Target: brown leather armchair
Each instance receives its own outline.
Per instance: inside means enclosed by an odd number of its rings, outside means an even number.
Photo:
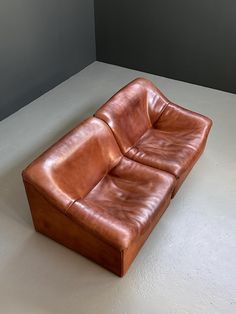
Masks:
[[[175,193],[203,150],[210,127],[212,122],[207,118],[172,104],[149,81],[142,79],[137,79],[116,94],[100,109],[96,113],[96,117],[89,118],[71,131],[29,165],[23,172],[23,178],[30,206],[35,229],[71,249],[89,258],[118,275],[123,276],[152,230],[169,204],[171,197]]]
[[[206,142],[212,123],[210,119],[202,115],[183,108],[170,102],[150,81],[143,78],[138,78],[130,83],[119,91],[96,112],[95,116],[106,122],[112,130],[122,152],[126,157],[139,162],[172,174],[176,177],[177,181],[172,197],[175,195],[186,177],[200,156],[204,149]]]
[[[169,173],[140,164],[127,158],[122,155],[109,127],[101,120],[94,118],[90,118],[84,122],[65,136],[33,162],[30,166],[23,171],[23,177],[34,223],[36,230],[91,259],[120,276],[123,275],[169,203],[176,179]]]

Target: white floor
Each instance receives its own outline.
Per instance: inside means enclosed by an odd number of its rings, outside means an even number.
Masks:
[[[0,313],[32,314],[43,313],[68,314],[72,313],[91,314],[206,314],[236,314],[236,308],[236,95],[181,82],[102,63],[96,61],[81,72],[6,119],[0,122]],[[167,210],[139,254],[126,276],[121,279],[86,259],[34,231],[21,177],[21,170],[36,156],[84,118],[91,114],[116,91],[131,80],[139,76],[150,78],[171,100],[193,110],[207,115],[213,119],[214,125],[204,154]]]

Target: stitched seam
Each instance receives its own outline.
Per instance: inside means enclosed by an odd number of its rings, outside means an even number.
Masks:
[[[120,251],[120,259],[121,257],[120,265],[121,269],[120,270],[120,275],[123,276],[124,274],[124,249]]]
[[[69,210],[74,204],[76,202],[81,198],[78,198],[74,200],[69,203],[67,207],[66,207],[64,211],[64,212],[66,216]]]
[[[102,236],[101,235],[100,233],[93,230],[83,223],[82,223],[78,220],[75,221],[72,214],[72,216],[65,215],[67,217],[73,221],[86,231],[91,234],[95,237],[96,237],[101,241],[105,243],[111,247],[115,249],[120,251],[125,250],[121,247],[116,245],[114,245],[114,243],[107,241],[107,239]],[[85,200],[84,201],[87,206],[91,206],[90,204],[94,205],[94,203],[93,201],[89,202]],[[96,205],[98,209],[102,209],[102,207],[96,204]],[[81,199],[76,199],[78,200],[73,201],[73,204],[79,200]],[[68,209],[71,207],[70,205]]]
[[[62,208],[56,205],[54,200],[49,196],[47,195],[48,196],[43,195],[45,194],[43,190],[42,192],[41,189],[37,187],[38,186],[34,184],[29,181],[28,179],[24,178],[23,178],[26,183],[30,185],[46,200],[52,205],[57,208],[57,209],[65,214],[67,214],[67,213],[69,209],[74,203],[80,199],[81,199],[80,197],[74,200],[71,200],[67,206],[65,207],[67,208]]]
[[[136,148],[136,145],[142,136],[127,150],[128,151],[124,153],[124,156],[128,157],[127,154],[132,148]],[[168,102],[162,109],[158,118],[155,122],[154,124],[157,122],[167,107],[171,102]],[[152,126],[154,125],[152,124],[151,124]],[[150,117],[149,118],[150,120]]]
[[[54,207],[60,212],[64,214],[65,214],[66,209],[59,207],[56,203],[55,205],[55,201],[52,200],[48,195],[46,196],[44,192],[39,189],[35,184],[33,184],[26,179],[24,179],[25,182],[33,187],[40,195],[42,197]],[[70,207],[71,203],[75,202],[73,201],[70,202],[68,206]]]
[[[160,118],[168,106],[171,102],[170,101],[167,103],[166,104],[162,109],[160,113],[158,118],[157,119],[153,124],[153,125],[157,123],[157,122]]]

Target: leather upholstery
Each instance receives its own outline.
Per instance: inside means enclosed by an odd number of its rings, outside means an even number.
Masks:
[[[135,162],[124,157],[86,196],[83,200],[76,201],[67,211],[67,215],[81,224],[99,237],[121,250],[129,247],[133,240],[134,240],[145,232],[153,219],[166,200],[170,199],[171,194],[173,190],[175,182],[174,176],[164,172]]]
[[[110,126],[121,149],[122,153],[126,153],[139,139],[157,120],[161,114],[168,102],[164,95],[149,81],[140,78],[132,82],[123,88],[117,93],[95,113],[95,116],[105,121]]]
[[[170,174],[133,161],[124,157],[121,153],[110,128],[102,120],[95,118],[89,118],[70,132],[45,152],[23,171],[23,176],[33,216],[36,229],[68,246],[68,242],[62,240],[58,233],[58,224],[54,221],[47,222],[49,218],[42,215],[42,205],[41,194],[46,200],[45,216],[49,215],[64,222],[64,218],[55,214],[54,208],[79,227],[80,234],[86,232],[96,239],[97,245],[101,246],[100,241],[120,252],[126,250],[133,245],[138,248],[139,239],[145,239],[169,203],[175,184],[175,178]],[[98,262],[97,256],[93,256],[92,252],[81,253]],[[128,257],[129,263],[137,253],[136,251]],[[55,232],[50,230],[55,223]],[[124,263],[124,256],[121,263]],[[65,232],[60,229],[60,233]]]
[[[212,122],[209,118],[181,107],[172,103],[149,81],[142,78],[138,78],[123,88],[99,109],[94,115],[106,122],[112,130],[116,138],[122,152],[127,157],[139,162],[168,172],[174,175],[178,179],[182,180],[181,176],[191,169],[203,151]]]
[[[143,134],[134,146],[125,154],[130,158],[151,166],[168,172],[173,174],[178,178],[190,167],[197,157],[202,145],[204,145],[211,125],[208,119],[200,115],[170,103],[165,109],[157,122]]]
[[[150,81],[140,78],[135,80],[122,89],[95,113],[96,117],[89,118],[72,130],[29,165],[23,172],[23,178],[29,202],[35,229],[43,234],[89,258],[120,276],[124,275],[143,244],[167,207],[171,199],[176,193],[204,149],[209,131],[212,123],[210,119],[171,103]]]
[[[32,163],[23,173],[24,179],[35,186],[39,191],[43,193],[61,210],[65,212],[70,205],[76,200],[84,197],[120,159],[122,155],[116,142],[110,130],[103,121],[95,118],[90,118],[67,134]]]

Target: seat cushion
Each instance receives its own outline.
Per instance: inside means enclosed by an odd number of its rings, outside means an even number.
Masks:
[[[178,177],[191,165],[199,149],[193,145],[188,144],[188,134],[181,132],[181,134],[178,132],[169,132],[161,131],[157,129],[151,128],[142,136],[138,142],[127,154],[128,157],[141,163],[166,171],[173,174]]]
[[[152,222],[155,216],[162,214],[169,202],[175,183],[175,179],[172,175],[136,162],[123,157],[117,166],[112,169],[88,194],[84,199],[76,202],[68,211],[68,215],[79,223],[84,225],[84,227],[94,233],[103,240],[110,243],[114,247],[121,249],[127,248],[134,240],[145,232]]]
[[[211,121],[207,118],[199,114],[190,111],[173,104],[169,104],[164,111],[160,118],[153,127],[148,129],[132,148],[126,153],[126,156],[141,163],[166,171],[174,175],[178,178],[186,171],[193,166],[204,148],[211,125]]]

